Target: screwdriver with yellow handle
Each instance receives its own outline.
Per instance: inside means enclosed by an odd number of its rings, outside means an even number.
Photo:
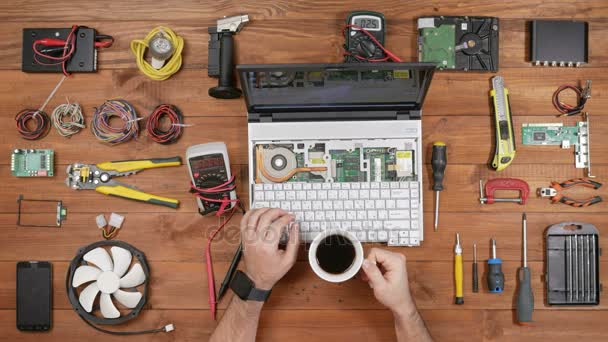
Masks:
[[[464,304],[463,291],[463,270],[462,249],[460,244],[459,233],[456,233],[456,243],[454,251],[455,253],[454,265],[455,287],[455,304]]]
[[[181,157],[172,157],[170,158],[164,158],[131,160],[104,162],[97,164],[86,164],[76,163],[68,166],[67,171],[66,185],[73,189],[80,190],[95,190],[103,194],[174,208],[178,208],[179,204],[178,200],[146,193],[126,184],[114,180],[115,177],[131,175],[145,169],[175,166],[181,165]]]
[[[439,192],[443,190],[443,182],[444,174],[447,163],[447,147],[445,143],[440,141],[433,143],[432,154],[432,161],[431,161],[433,176],[433,189],[435,192],[435,213],[434,230],[437,231],[438,229],[439,211]]]

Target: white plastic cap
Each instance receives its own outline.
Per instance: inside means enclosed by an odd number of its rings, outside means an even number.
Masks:
[[[164,327],[165,331],[165,332],[169,332],[174,331],[174,326],[173,324],[169,324]]]
[[[114,213],[111,213],[110,219],[109,221],[109,225],[118,229],[120,229],[122,224],[124,220],[124,216]]]
[[[103,214],[101,214],[96,217],[96,223],[98,228],[101,229],[105,228],[107,224],[105,217]]]
[[[159,70],[164,66],[165,62],[164,58],[163,60],[152,57],[151,60],[151,66],[155,69]]]

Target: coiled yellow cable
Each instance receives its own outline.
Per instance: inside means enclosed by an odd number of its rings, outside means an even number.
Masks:
[[[165,80],[169,78],[181,68],[182,60],[181,54],[184,46],[184,41],[181,36],[176,35],[174,31],[167,27],[159,26],[149,32],[144,40],[134,40],[130,42],[131,49],[136,58],[136,60],[139,70],[144,74],[154,80]],[[149,41],[160,32],[171,42],[174,47],[174,51],[172,55],[165,63],[161,69],[156,69],[144,59],[145,52],[149,45]]]

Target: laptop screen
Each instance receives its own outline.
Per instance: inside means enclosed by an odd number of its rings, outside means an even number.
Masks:
[[[385,111],[394,110],[399,111],[420,110],[430,83],[434,69],[433,63],[349,63],[347,64],[303,64],[281,65],[241,65],[237,66],[249,112],[283,112],[380,110]]]

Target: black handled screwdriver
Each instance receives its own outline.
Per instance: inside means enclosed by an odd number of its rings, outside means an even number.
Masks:
[[[523,212],[522,219],[522,228],[523,242],[522,246],[523,258],[523,266],[518,269],[518,277],[519,287],[517,297],[517,304],[516,308],[517,316],[517,321],[520,323],[532,322],[532,315],[534,308],[534,299],[531,284],[531,277],[530,270],[527,265],[527,221],[526,214]]]
[[[431,163],[432,167],[434,184],[433,185],[433,189],[436,195],[435,198],[435,214],[434,229],[436,232],[438,228],[439,212],[439,192],[443,190],[443,182],[444,174],[447,163],[447,147],[445,143],[439,141],[433,143],[432,154],[432,159]]]
[[[472,291],[475,293],[479,292],[478,291],[478,269],[477,256],[477,252],[476,243],[473,244],[474,250],[474,260],[472,266]]]
[[[491,293],[502,293],[504,289],[504,275],[502,271],[502,260],[496,257],[496,240],[492,237],[492,259],[488,259],[488,273],[487,278],[488,288]]]

